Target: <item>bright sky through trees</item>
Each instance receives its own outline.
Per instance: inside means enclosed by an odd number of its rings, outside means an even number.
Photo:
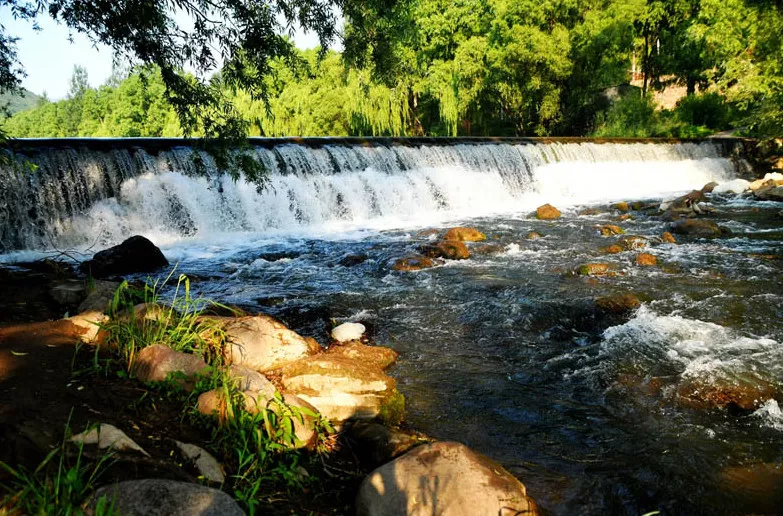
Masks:
[[[0,7],[0,22],[9,34],[19,38],[17,44],[19,61],[24,65],[27,75],[22,81],[22,86],[33,93],[40,95],[46,94],[50,100],[59,100],[66,97],[75,65],[87,69],[90,87],[98,87],[108,79],[112,71],[112,50],[104,45],[94,46],[85,35],[75,31],[70,32],[70,42],[68,28],[47,16],[40,16],[38,21],[41,31],[35,31],[30,22],[23,20],[14,20],[7,7]],[[306,33],[298,29],[294,36],[295,44],[301,49],[315,48],[318,44],[318,37],[313,33]]]

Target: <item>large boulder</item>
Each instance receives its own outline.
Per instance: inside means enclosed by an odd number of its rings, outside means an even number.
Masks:
[[[486,235],[477,229],[472,227],[456,227],[448,230],[444,235],[443,240],[452,240],[473,242],[486,240]]]
[[[777,186],[773,187],[764,188],[757,190],[754,194],[758,199],[762,200],[783,202],[783,186]]]
[[[138,379],[144,382],[158,382],[165,381],[171,374],[178,381],[182,381],[184,387],[192,387],[193,378],[207,370],[208,366],[201,357],[192,354],[176,351],[164,345],[154,344],[139,351],[133,361],[132,372]]]
[[[723,232],[719,226],[715,222],[701,219],[682,219],[680,220],[676,220],[671,226],[671,231],[676,234],[704,237],[719,237]]]
[[[456,240],[444,240],[422,246],[420,250],[422,254],[430,258],[440,258],[458,260],[470,258],[470,253],[467,247],[463,242]]]
[[[105,498],[118,514],[127,515],[153,515],[186,516],[196,515],[203,516],[244,516],[244,513],[234,499],[222,491],[197,484],[161,479],[145,479],[122,482],[98,489],[87,504],[86,514],[90,516],[98,513],[96,507],[101,498]]]
[[[461,444],[453,442],[441,442],[420,446],[373,471],[362,483],[356,501],[356,511],[358,516],[395,516],[399,515],[418,516],[491,516],[532,515],[537,514],[536,505],[526,492],[525,486],[501,466]]]
[[[272,317],[264,315],[258,315],[233,319],[226,323],[223,327],[228,343],[226,348],[228,361],[233,364],[240,364],[261,372],[272,370],[313,354],[320,350],[318,343],[313,339],[304,338]]]
[[[80,268],[86,273],[96,278],[103,278],[111,276],[153,271],[161,267],[167,266],[169,263],[159,248],[146,238],[142,236],[137,235],[129,238],[118,245],[98,252],[94,255],[92,259],[81,264]]]
[[[397,393],[395,380],[383,373],[381,369],[370,363],[339,354],[329,353],[306,358],[290,364],[281,369],[281,382],[284,392],[293,394],[310,403],[325,417],[338,425],[350,419],[372,419],[379,416],[383,418],[396,419],[401,418],[401,410],[394,405],[402,403],[401,396]]]
[[[552,220],[560,218],[562,214],[557,208],[549,204],[544,205],[540,206],[536,209],[536,217],[540,220]]]

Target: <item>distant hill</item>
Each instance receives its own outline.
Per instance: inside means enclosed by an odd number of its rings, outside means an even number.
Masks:
[[[7,104],[8,114],[12,115],[19,112],[34,108],[43,98],[25,89],[24,88],[20,94],[14,94],[7,92],[0,94],[0,109]],[[5,113],[0,112],[0,118],[4,117]]]

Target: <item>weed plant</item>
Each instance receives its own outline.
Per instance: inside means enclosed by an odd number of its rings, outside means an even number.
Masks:
[[[1,486],[8,495],[0,501],[0,514],[17,515],[60,515],[67,516],[85,514],[82,506],[86,499],[95,489],[102,475],[113,461],[113,453],[109,452],[92,461],[84,455],[84,443],[73,443],[69,442],[70,431],[68,423],[62,443],[45,457],[34,470],[30,471],[23,467],[13,467],[0,460],[0,468],[10,475],[10,482]],[[96,502],[94,510],[96,516],[117,514],[114,508],[114,500],[103,497]],[[71,449],[76,446],[75,455]]]

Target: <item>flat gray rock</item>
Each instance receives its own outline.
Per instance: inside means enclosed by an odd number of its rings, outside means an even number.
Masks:
[[[244,514],[237,502],[224,492],[196,484],[160,479],[146,479],[122,482],[104,487],[96,491],[86,508],[86,515],[94,516],[97,502],[102,497],[106,496],[114,499],[113,507],[116,513],[128,516],[239,516]]]

